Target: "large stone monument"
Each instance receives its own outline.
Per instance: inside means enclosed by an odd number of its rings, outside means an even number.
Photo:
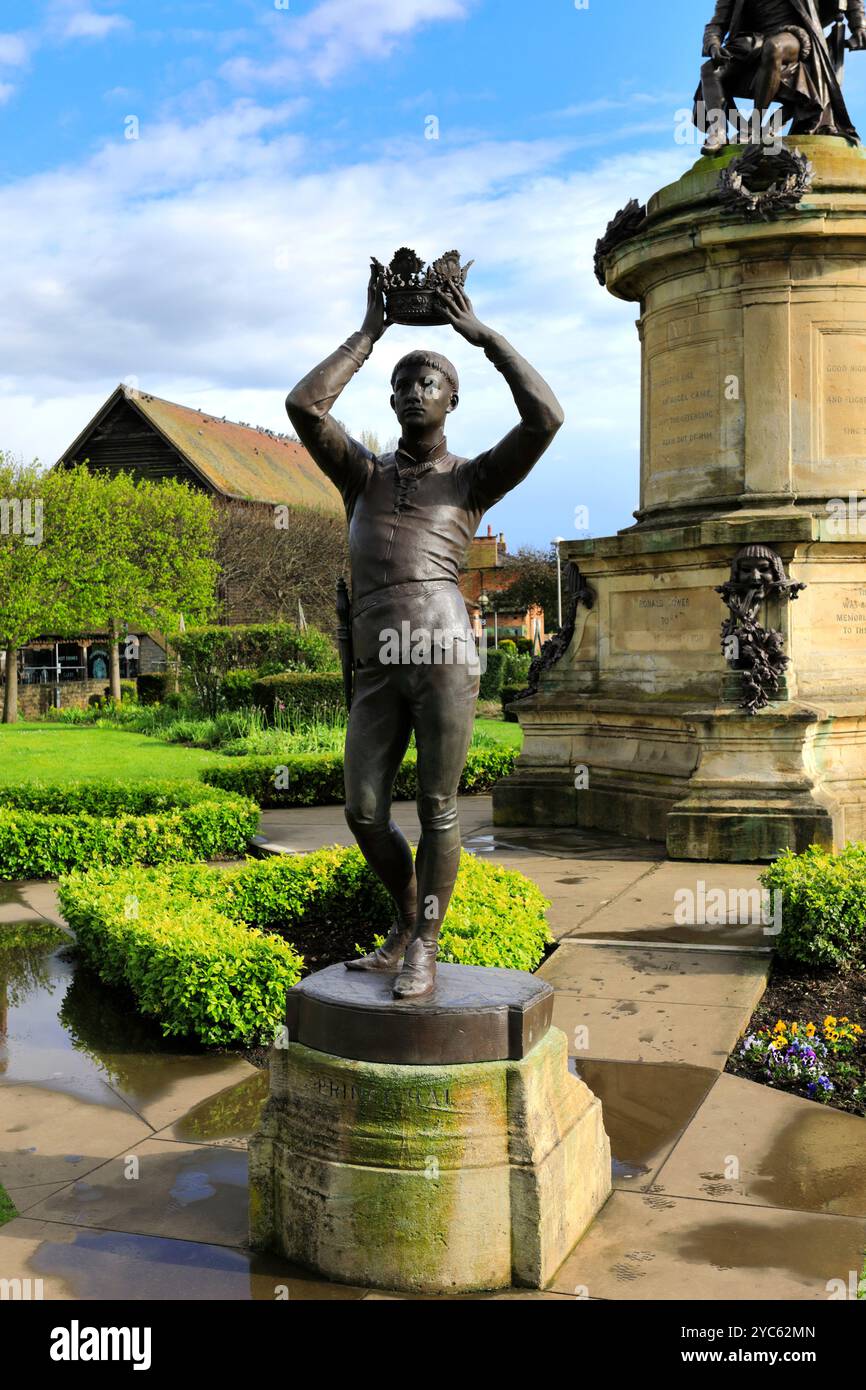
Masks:
[[[563,544],[573,599],[559,646],[537,662],[533,693],[515,704],[526,738],[515,774],[495,790],[497,823],[587,826],[663,841],[676,859],[760,861],[782,850],[866,838],[866,372],[866,155],[854,135],[799,134],[768,140],[766,127],[756,144],[723,146],[641,207],[634,201],[611,223],[597,250],[597,274],[610,293],[638,305],[642,368],[640,504],[635,523],[616,536]],[[720,46],[732,5],[720,4],[708,45],[728,76],[727,94],[741,91],[742,72]],[[820,128],[814,108],[794,106],[803,128]],[[856,46],[862,47],[862,6],[856,5]],[[796,87],[796,63],[787,62],[785,80]],[[788,34],[773,49],[792,55]]]
[[[610,1154],[599,1103],[569,1069],[566,1037],[551,1027],[552,990],[521,971],[437,964],[439,936],[455,883],[461,850],[456,797],[477,707],[480,668],[458,580],[459,564],[485,510],[525,477],[560,427],[563,414],[548,385],[505,339],[478,321],[464,288],[467,269],[454,251],[428,267],[404,247],[387,270],[374,260],[363,327],[302,381],[287,399],[290,417],[303,443],[343,494],[349,526],[352,590],[339,589],[339,637],[350,714],[346,745],[346,815],[368,863],[392,896],[395,918],[387,938],[368,954],[309,977],[288,994],[285,1044],[272,1051],[270,1099],[250,1148],[251,1239],[337,1281],[422,1293],[488,1290],[516,1284],[541,1287],[553,1276],[611,1190]],[[399,449],[379,459],[350,437],[329,412],[392,321],[450,325],[485,353],[510,386],[520,420],[498,445],[470,461],[449,452],[443,426],[460,401],[456,368],[440,353],[416,350],[396,365],[391,403],[402,429]],[[416,740],[420,839],[416,857],[390,815],[393,785],[413,732]]]

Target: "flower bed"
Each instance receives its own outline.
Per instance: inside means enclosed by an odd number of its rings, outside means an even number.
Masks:
[[[734,1059],[742,1064],[742,1074],[780,1089],[793,1091],[823,1103],[831,1102],[838,1091],[849,1093],[855,1102],[866,1103],[866,1084],[861,1084],[866,1058],[863,1028],[846,1017],[828,1015],[819,1025],[810,1021],[778,1019],[773,1028],[766,1027],[748,1033],[738,1046]]]
[[[51,878],[75,869],[96,865],[119,866],[242,856],[258,825],[258,807],[248,799],[194,783],[169,783],[154,781],[127,785],[117,782],[85,782],[56,786],[25,784],[0,788],[0,878],[11,880]]]
[[[240,758],[233,759],[231,764],[204,769],[201,774],[203,781],[212,786],[252,798],[263,808],[289,807],[340,804],[344,801],[343,755],[334,753]],[[512,772],[519,755],[519,749],[502,745],[488,748],[470,748],[460,783],[462,793],[478,793],[490,790],[494,784]],[[413,751],[407,756],[398,772],[394,787],[394,798],[410,800],[416,796],[416,759]]]
[[[389,927],[394,911],[387,894],[355,848],[331,848],[300,856],[286,856],[222,870],[198,864],[70,874],[60,885],[60,905],[86,959],[105,982],[131,988],[140,1012],[157,1019],[166,1035],[195,1036],[205,1043],[271,1042],[284,1019],[285,993],[305,969],[318,968],[371,948]],[[464,854],[441,939],[440,959],[459,963],[533,970],[543,958],[549,937],[545,914],[548,903],[536,885],[522,875]]]

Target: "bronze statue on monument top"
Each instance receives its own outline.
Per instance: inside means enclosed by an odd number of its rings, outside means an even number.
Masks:
[[[366,859],[395,900],[396,918],[383,946],[346,965],[353,970],[393,973],[395,998],[409,1001],[427,996],[434,987],[439,934],[453,890],[461,851],[456,795],[471,737],[479,686],[479,664],[466,607],[458,586],[460,563],[485,511],[523,480],[545,452],[563,422],[563,412],[550,387],[502,336],[479,321],[464,290],[466,272],[456,252],[447,253],[426,272],[416,254],[403,247],[387,270],[374,260],[363,326],[291,391],[286,404],[293,427],[317,464],[341,492],[348,518],[352,585],[351,637],[353,689],[345,753],[346,817]],[[467,342],[482,349],[510,387],[521,420],[497,445],[469,460],[449,451],[444,425],[460,402],[457,369],[438,351],[416,350],[399,361],[393,371],[391,405],[403,431],[397,451],[378,457],[348,435],[330,413],[337,399],[393,321],[450,324]],[[414,731],[417,748],[418,809],[422,832],[415,861],[406,838],[391,818],[392,787]],[[347,619],[341,623],[345,646]]]
[[[866,49],[866,14],[862,0],[760,0],[717,0],[714,15],[704,31],[702,80],[696,96],[695,123],[706,136],[703,153],[715,155],[729,143],[728,125],[743,123],[734,98],[752,98],[757,116],[752,142],[765,141],[791,120],[791,135],[820,134],[839,135],[858,145],[860,140],[847,109],[842,90],[845,49]],[[781,108],[768,126],[762,126],[772,104],[778,101]],[[829,39],[824,31],[833,25]],[[850,36],[846,41],[846,21]]]

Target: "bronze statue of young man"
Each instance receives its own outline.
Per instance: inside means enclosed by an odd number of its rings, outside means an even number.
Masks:
[[[347,965],[351,969],[398,972],[393,991],[396,999],[418,999],[433,990],[440,929],[452,894],[460,857],[457,791],[471,737],[479,683],[479,668],[466,607],[458,587],[459,568],[484,512],[526,477],[564,423],[562,409],[545,381],[502,337],[479,321],[461,286],[450,282],[438,291],[438,301],[449,322],[464,339],[482,350],[509,383],[521,421],[497,446],[469,461],[450,453],[443,427],[458,404],[458,378],[454,366],[438,352],[416,351],[403,358],[393,370],[391,404],[402,430],[398,451],[377,458],[345,432],[329,413],[342,391],[368,358],[387,327],[382,270],[373,266],[363,327],[306,377],[287,397],[287,411],[299,438],[342,495],[348,519],[353,595],[354,692],[345,750],[346,817],[366,859],[394,898],[397,916],[382,947]],[[392,786],[414,730],[417,748],[418,810],[422,830],[415,863],[406,839],[391,818]],[[422,631],[428,638],[396,663],[384,657],[386,634]]]
[[[783,122],[792,120],[791,134],[839,134],[855,143],[860,143],[845,103],[837,71],[823,28],[839,18],[839,0],[717,0],[714,16],[705,29],[703,52],[705,59],[697,98],[704,103],[703,120],[695,118],[702,129],[709,114],[710,126],[702,153],[713,155],[727,144],[727,117],[736,115],[735,97],[751,98],[762,120],[773,102],[781,102]],[[866,49],[866,17],[863,0],[848,0],[847,17],[851,34],[848,45],[851,49]]]

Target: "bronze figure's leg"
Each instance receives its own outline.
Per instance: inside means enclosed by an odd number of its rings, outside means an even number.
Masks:
[[[709,59],[701,68],[701,86],[705,112],[705,140],[702,150],[703,154],[712,155],[717,153],[727,145],[727,114],[728,100],[723,79],[724,67],[718,67]]]
[[[457,801],[459,784],[471,740],[479,683],[478,669],[463,662],[452,665],[412,667],[409,673],[415,692],[411,707],[417,742],[418,810],[422,830],[416,858],[417,893],[417,924],[413,940],[406,951],[403,969],[394,987],[395,998],[419,998],[429,993],[434,987],[439,934],[450,901],[460,861],[461,848]]]
[[[776,99],[781,83],[783,67],[787,64],[796,62],[800,55],[800,43],[797,37],[790,33],[779,33],[767,39],[764,44],[759,67],[755,78],[754,93],[755,108],[761,113],[762,121],[770,105]]]
[[[409,843],[391,818],[392,786],[406,751],[411,733],[411,713],[402,689],[403,669],[376,665],[359,667],[355,674],[355,692],[348,726],[345,751],[346,817],[365,859],[394,898],[397,915],[383,946],[358,959],[345,962],[349,970],[397,971],[414,930],[416,914],[415,868]]]

